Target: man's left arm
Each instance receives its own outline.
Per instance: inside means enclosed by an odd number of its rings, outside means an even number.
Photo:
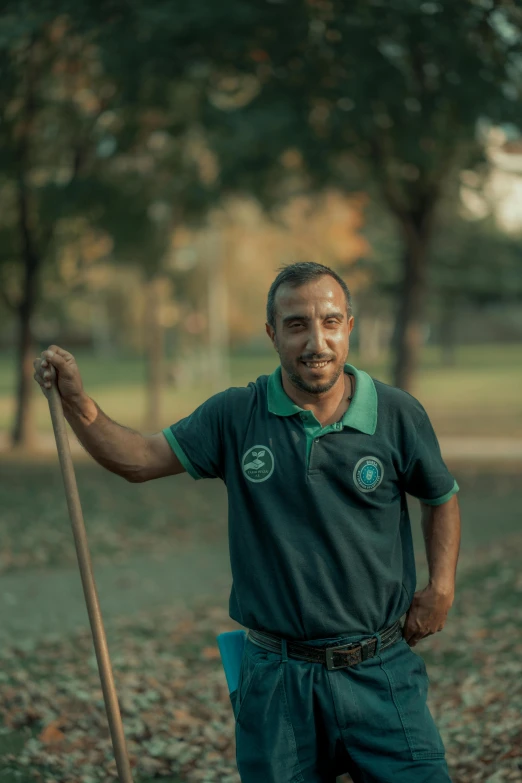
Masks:
[[[447,502],[437,506],[421,503],[422,525],[429,570],[429,583],[424,589],[415,593],[404,624],[403,635],[408,644],[413,647],[422,639],[443,629],[449,610],[454,602],[456,571],[461,539],[461,526],[460,513],[457,496],[453,495]]]

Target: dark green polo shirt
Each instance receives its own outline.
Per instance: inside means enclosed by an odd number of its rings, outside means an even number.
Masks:
[[[406,492],[433,506],[444,503],[460,489],[444,463],[433,427],[422,404],[408,393],[379,381],[348,363],[344,370],[355,375],[357,384],[353,400],[341,420],[322,429],[314,414],[295,405],[282,388],[281,367],[245,387],[233,387],[211,397],[191,414],[163,432],[186,469],[195,479],[220,477],[227,485],[229,510],[228,529],[233,582],[230,599],[230,616],[244,627],[270,632],[292,640],[310,640],[346,634],[370,634],[393,623],[408,610],[417,584]]]

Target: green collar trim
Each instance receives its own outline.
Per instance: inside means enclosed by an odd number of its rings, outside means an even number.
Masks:
[[[345,372],[352,373],[356,379],[356,390],[350,405],[342,418],[343,426],[348,426],[370,435],[375,434],[377,423],[377,392],[372,378],[365,372],[356,368],[352,364],[345,363]],[[281,365],[268,378],[267,392],[268,408],[269,412],[279,416],[289,416],[301,413],[305,410],[295,404],[285,392],[282,383]]]

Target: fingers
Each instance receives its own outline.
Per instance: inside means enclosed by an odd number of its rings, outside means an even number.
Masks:
[[[48,371],[44,368],[38,367],[33,376],[35,381],[38,383],[44,395],[50,390],[51,386],[51,378],[47,376]],[[53,367],[52,369],[54,373],[55,372]]]
[[[59,368],[65,367],[69,361],[73,360],[72,354],[56,346],[52,345],[46,350],[41,353],[42,360]]]
[[[44,393],[51,388],[52,382],[56,379],[57,369],[66,375],[67,365],[68,361],[75,361],[71,354],[58,346],[53,344],[46,350],[42,352],[40,357],[36,358],[33,362],[33,366],[35,370],[34,378],[38,383]]]
[[[416,646],[419,641],[425,637],[421,637],[414,635],[412,635],[408,637],[405,637],[405,640],[410,647],[412,647]]]
[[[34,359],[33,364],[35,371],[33,377],[38,383],[42,389],[44,391],[51,388],[52,381],[56,378],[56,371],[54,367],[48,363],[40,359]]]
[[[407,643],[410,647],[414,647],[424,637],[424,633],[418,628],[411,624],[411,621],[406,623],[403,627],[403,637]]]
[[[42,353],[53,352],[58,361],[62,358],[67,361],[73,359],[73,357],[71,353],[63,349],[58,346],[53,344],[49,346],[49,348]]]
[[[42,365],[49,368],[51,371],[54,366],[58,372],[59,370],[60,376],[66,377],[70,376],[72,367],[75,366],[73,355],[57,346],[51,345],[48,349],[42,352]]]

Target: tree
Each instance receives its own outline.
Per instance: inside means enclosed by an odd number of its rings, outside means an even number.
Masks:
[[[30,418],[34,347],[32,320],[39,297],[41,267],[52,256],[58,218],[67,211],[75,191],[89,186],[83,179],[99,139],[97,124],[111,97],[111,85],[96,71],[91,40],[88,35],[81,37],[62,15],[68,3],[57,1],[42,10],[33,10],[22,17],[20,9],[6,9],[3,24],[4,35],[0,38],[0,104],[2,113],[0,128],[0,198],[1,202],[0,231],[2,246],[0,257],[0,288],[5,306],[15,313],[18,324],[18,359],[17,404],[12,438],[15,445],[29,445],[34,431]],[[78,12],[85,10],[78,4]]]
[[[453,214],[446,214],[442,225],[441,238],[434,249],[435,263],[431,265],[429,278],[430,300],[438,315],[439,337],[446,365],[453,364],[456,339],[455,331],[459,309],[465,304],[481,309],[500,303],[508,305],[522,302],[522,252],[519,239],[500,230],[490,215],[473,221],[464,219],[456,210]]]
[[[401,244],[401,274],[394,340],[393,384],[408,390],[418,365],[428,281],[428,260],[439,206],[449,183],[477,152],[476,123],[484,116],[497,123],[518,119],[522,51],[520,30],[522,10],[514,0],[482,2],[478,0],[423,2],[408,0],[292,0],[280,3],[243,3],[233,0],[215,5],[203,0],[175,15],[175,22],[160,33],[159,49],[168,40],[177,66],[181,57],[191,66],[205,64],[209,71],[209,109],[206,118],[220,162],[221,188],[252,191],[268,205],[298,191],[323,188],[327,183],[349,191],[363,186],[384,205],[395,221]],[[290,172],[285,165],[285,154],[294,149],[302,164]],[[174,6],[166,2],[159,4],[164,11]]]
[[[190,83],[172,81],[166,94],[146,79],[146,64],[135,57],[122,68],[112,53],[119,48],[117,35],[127,32],[114,8],[102,12],[88,3],[72,5],[65,0],[54,0],[42,10],[22,15],[22,7],[7,9],[4,24],[5,35],[0,39],[0,102],[2,107],[0,173],[0,235],[3,243],[0,258],[0,290],[4,305],[16,315],[18,325],[16,414],[12,435],[13,445],[30,447],[34,431],[30,418],[35,337],[31,324],[41,295],[42,267],[55,261],[62,242],[75,241],[73,226],[89,226],[106,232],[113,240],[115,258],[142,267],[150,300],[144,332],[151,338],[148,353],[149,423],[153,428],[157,420],[161,333],[156,295],[172,223],[206,210],[203,145],[188,105],[197,105],[197,92]]]

